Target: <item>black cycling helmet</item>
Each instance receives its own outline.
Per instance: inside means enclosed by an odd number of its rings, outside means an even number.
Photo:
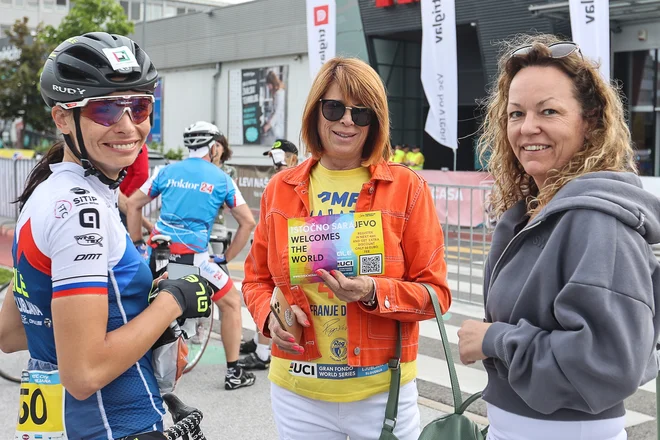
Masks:
[[[58,46],[49,56],[44,66],[40,80],[41,95],[50,108],[57,103],[79,101],[85,98],[103,96],[120,91],[132,91],[153,93],[158,81],[158,74],[148,55],[133,41],[128,37],[100,32],[92,32],[77,37],[69,38]]]
[[[89,98],[109,95],[115,92],[130,91],[152,94],[157,84],[158,74],[148,55],[131,39],[124,36],[102,32],[92,32],[79,36],[70,38],[59,45],[49,56],[45,63],[40,79],[40,87],[42,96],[47,105],[51,107],[58,103],[74,102]],[[99,180],[113,189],[117,188],[127,173],[123,169],[116,180],[106,176],[95,167],[88,156],[80,129],[80,108],[73,108],[73,112],[79,151],[75,147],[70,135],[64,135],[64,139],[68,147],[81,162],[86,171],[85,175],[96,175]]]

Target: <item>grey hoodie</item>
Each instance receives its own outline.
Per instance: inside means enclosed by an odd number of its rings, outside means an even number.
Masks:
[[[529,224],[520,230],[525,221],[525,205],[520,202],[504,213],[495,230],[486,266],[484,285],[486,320],[492,323],[485,336],[482,347],[487,358],[484,362],[489,378],[483,397],[487,402],[512,413],[533,418],[565,421],[606,419],[625,415],[623,400],[636,392],[637,388],[655,377],[659,371],[655,348],[660,328],[660,317],[656,312],[660,304],[660,266],[648,244],[660,242],[660,199],[643,190],[640,179],[632,173],[597,172],[585,175],[566,184]]]

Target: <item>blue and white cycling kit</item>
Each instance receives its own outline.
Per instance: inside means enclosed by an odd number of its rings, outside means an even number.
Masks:
[[[220,208],[225,204],[232,209],[246,203],[234,181],[225,173],[213,164],[201,158],[190,158],[168,165],[145,183],[140,190],[153,199],[161,195],[161,211],[151,235],[162,234],[172,237],[170,250],[173,255],[171,258],[174,262],[177,255],[196,254],[193,263],[201,269],[201,274],[215,285],[216,293],[213,297],[214,301],[223,296],[233,285],[227,275],[217,264],[210,262],[207,250],[214,221]]]
[[[46,377],[49,385],[58,386],[57,356],[53,332],[52,302],[67,296],[92,294],[108,296],[108,332],[115,330],[140,314],[148,305],[147,297],[152,281],[150,270],[138,254],[120,220],[116,204],[118,195],[95,177],[84,177],[84,169],[76,163],[51,164],[52,175],[37,187],[21,211],[17,224],[13,249],[15,276],[14,296],[25,328],[31,359],[28,366],[30,377],[43,384]],[[64,390],[63,409],[47,399],[49,432],[17,429],[18,438],[97,439],[114,439],[134,434],[162,429],[163,406],[152,368],[150,351],[124,373],[86,400],[79,401]],[[53,431],[59,417],[62,421],[62,433]]]

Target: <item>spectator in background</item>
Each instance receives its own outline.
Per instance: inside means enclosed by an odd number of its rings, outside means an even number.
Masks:
[[[406,153],[403,149],[402,145],[397,145],[394,147],[394,151],[392,155],[390,160],[391,162],[403,164],[405,157]]]
[[[401,163],[407,166],[408,166],[408,163],[410,160],[412,152],[410,150],[410,146],[407,144],[403,144],[402,147],[403,155],[403,159]]]
[[[407,164],[411,169],[416,170],[422,170],[425,160],[424,156],[421,152],[419,146],[416,145],[412,146],[412,151],[408,155],[408,160]]]
[[[295,167],[298,163],[298,148],[292,143],[285,139],[277,139],[274,143],[271,149],[263,153],[264,156],[270,156],[273,162],[276,172],[289,168]]]
[[[149,170],[148,149],[145,142],[138,154],[134,163],[126,168],[126,175],[119,188],[118,199],[118,205],[120,212],[120,218],[125,227],[127,226],[126,217],[127,199],[138,189],[144,184],[149,177],[150,168]],[[142,226],[149,232],[153,229],[153,225],[144,215],[142,218]]]
[[[231,177],[233,181],[237,182],[237,171],[235,167],[231,166],[226,163],[232,157],[233,153],[228,143],[227,137],[221,132],[217,141],[219,143],[218,147],[218,151],[212,162]]]
[[[226,163],[232,156],[233,152],[229,146],[227,137],[223,133],[219,133],[216,146],[217,144],[218,151],[212,159],[212,163],[219,167],[223,171],[230,176],[230,177],[236,184],[238,176],[236,168]],[[215,224],[225,225],[224,209],[226,205],[225,204],[219,211]]]

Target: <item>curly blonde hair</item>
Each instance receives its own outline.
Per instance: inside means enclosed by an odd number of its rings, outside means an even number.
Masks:
[[[625,120],[623,106],[619,90],[606,82],[599,73],[595,65],[582,57],[578,51],[564,58],[552,58],[548,46],[562,41],[552,34],[519,35],[503,43],[503,50],[499,59],[497,81],[485,101],[486,113],[479,142],[479,156],[482,163],[488,162],[488,169],[495,181],[489,202],[489,211],[496,219],[520,200],[526,200],[528,214],[533,217],[549,202],[560,189],[570,181],[587,173],[598,171],[636,171],[630,133]],[[574,95],[580,104],[583,118],[588,122],[588,132],[582,149],[577,152],[567,164],[559,169],[551,170],[544,187],[540,190],[515,156],[507,136],[509,88],[514,77],[520,70],[530,66],[552,66],[564,72],[574,84]],[[511,56],[514,50],[528,45],[531,49],[524,55]]]

